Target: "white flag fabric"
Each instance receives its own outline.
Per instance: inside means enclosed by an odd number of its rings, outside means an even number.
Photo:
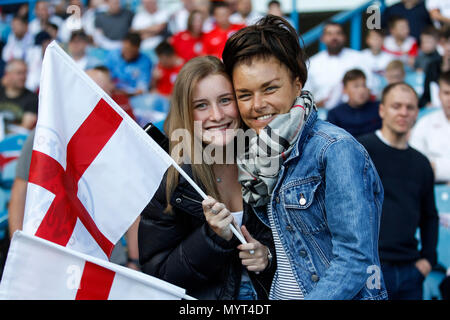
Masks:
[[[16,231],[12,239],[0,287],[0,299],[43,300],[178,300],[183,298],[192,299],[185,295],[185,290],[161,280],[131,269],[100,259],[83,254],[40,238],[18,231]]]
[[[114,246],[139,215],[153,196],[159,186],[164,174],[173,161],[145,131],[135,122],[91,79],[72,60],[56,43],[52,42],[47,48],[44,57],[39,96],[39,114],[34,142],[27,193],[23,231],[83,253],[104,259],[109,257]]]

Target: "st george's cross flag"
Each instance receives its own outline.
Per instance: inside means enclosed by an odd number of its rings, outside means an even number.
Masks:
[[[0,299],[17,300],[139,300],[167,300],[192,299],[185,295],[185,290],[161,280],[131,269],[80,253],[21,231],[16,231],[13,236],[7,259],[6,266],[0,286]]]
[[[44,56],[40,87],[38,117],[32,155],[27,192],[23,231],[28,233],[77,251],[103,259],[109,258],[114,246],[140,214],[155,193],[168,167],[173,163],[173,159],[94,82],[73,61],[56,43],[52,42],[47,48]]]

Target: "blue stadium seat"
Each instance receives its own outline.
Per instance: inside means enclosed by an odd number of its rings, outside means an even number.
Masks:
[[[423,296],[425,300],[437,299],[441,299],[441,295],[439,289],[439,285],[444,278],[446,269],[450,268],[450,186],[444,185],[435,185],[435,194],[436,204],[440,219],[438,243],[437,247],[438,267],[443,270],[433,270],[426,279],[424,283],[424,287]]]
[[[4,238],[7,234],[8,212],[8,205],[10,197],[10,192],[15,176],[15,170],[18,156],[19,156],[24,142],[25,142],[27,135],[21,134],[14,134],[7,137],[0,142],[0,218],[0,240]]]
[[[145,126],[148,122],[157,123],[165,120],[166,117],[169,110],[170,103],[167,98],[158,94],[148,93],[130,98],[130,103],[137,122],[141,126]]]
[[[96,47],[89,46],[86,50],[86,53],[89,59],[96,60],[94,61],[104,62],[109,52],[108,50]]]

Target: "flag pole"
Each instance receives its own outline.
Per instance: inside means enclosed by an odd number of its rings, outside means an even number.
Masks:
[[[197,192],[201,195],[205,201],[208,197],[198,186],[184,170],[171,158],[172,160],[172,164],[177,171],[184,177]],[[246,244],[247,242],[243,236],[234,226],[234,225],[230,224],[230,228],[234,235],[239,239],[242,244]]]

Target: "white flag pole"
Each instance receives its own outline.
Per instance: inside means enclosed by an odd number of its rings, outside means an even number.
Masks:
[[[172,158],[172,164],[177,171],[183,176],[198,193],[202,196],[205,201],[208,197],[189,176]],[[242,244],[246,244],[247,242],[243,236],[234,226],[234,225],[230,224],[230,226],[231,230],[236,237],[240,240]]]

